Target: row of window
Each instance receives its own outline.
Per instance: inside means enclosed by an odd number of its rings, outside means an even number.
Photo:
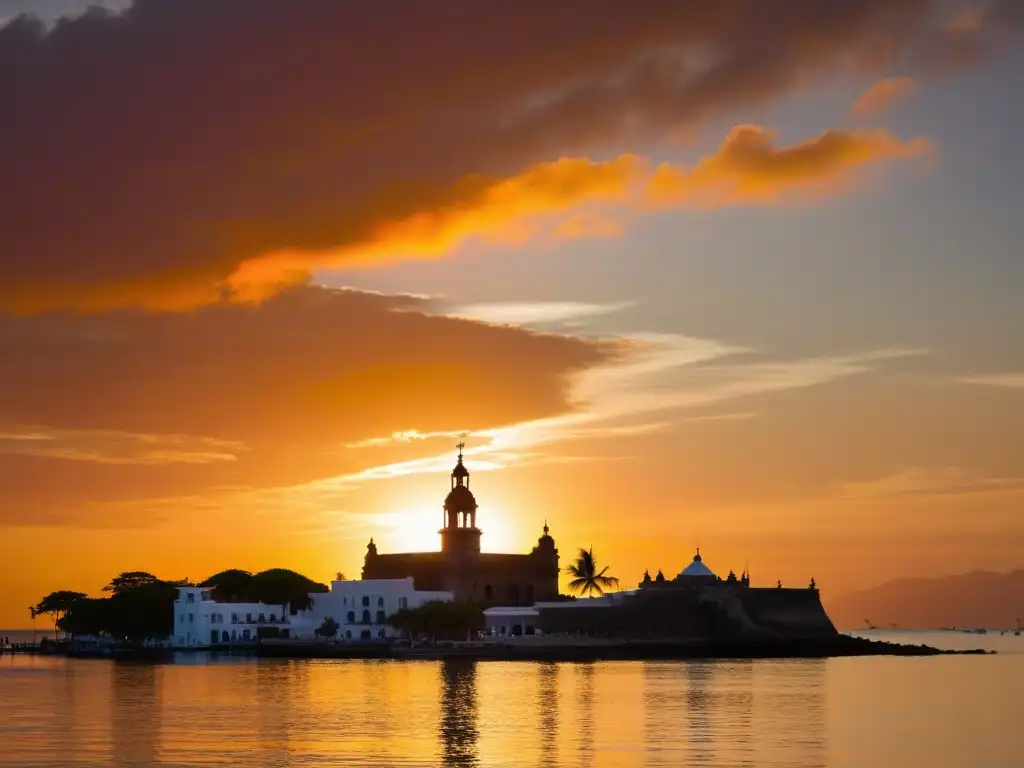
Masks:
[[[371,603],[371,596],[362,596],[361,603],[363,607],[370,607]],[[385,601],[383,597],[377,597],[376,601],[376,605],[381,608],[385,605]],[[347,605],[347,596],[343,600],[343,605]],[[399,598],[400,601],[407,601],[407,598]],[[356,598],[353,598],[353,604],[355,604]]]
[[[278,623],[278,618],[276,613],[271,613],[267,615],[263,613],[258,613],[254,621],[254,613],[246,613],[244,618],[238,613],[231,613],[231,624],[251,624],[255,622],[262,623]],[[210,618],[210,624],[221,624],[225,623],[225,614],[219,613],[211,613]],[[179,616],[181,623],[194,623],[194,613],[182,614]],[[285,617],[281,616],[280,623],[285,623]]]
[[[250,624],[254,622],[253,613],[246,613],[243,621],[240,614],[236,613],[231,613],[231,623],[248,623]],[[275,613],[266,614],[262,613],[257,613],[255,621],[262,623],[277,623],[278,619]],[[284,622],[285,618],[282,614],[281,622]]]
[[[364,624],[386,624],[387,620],[386,612],[382,610],[376,611],[375,622],[369,610],[363,609],[359,623]],[[346,624],[357,624],[356,613],[353,611],[348,611],[346,617]]]

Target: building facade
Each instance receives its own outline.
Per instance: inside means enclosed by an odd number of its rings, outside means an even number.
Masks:
[[[406,578],[332,581],[330,592],[311,596],[314,602],[309,610],[299,612],[301,626],[293,637],[312,639],[327,618],[333,619],[340,626],[336,638],[344,640],[375,640],[395,637],[398,633],[386,623],[388,618],[403,609],[413,609],[432,601],[450,601],[454,598],[450,592],[417,590],[411,577]]]
[[[170,645],[175,648],[202,648],[255,643],[260,637],[278,637],[290,639],[317,639],[317,632],[329,617],[340,625],[335,638],[341,640],[380,640],[396,636],[396,631],[387,624],[387,619],[402,609],[418,607],[429,601],[452,601],[452,594],[444,591],[416,591],[412,578],[332,581],[329,593],[311,593],[312,607],[292,615],[280,605],[221,602],[212,599],[212,588],[181,586],[174,604],[174,627]]]
[[[193,586],[178,587],[178,596],[174,603],[174,627],[170,644],[176,648],[188,648],[251,643],[272,627],[274,634],[289,636],[295,617],[289,616],[281,605],[268,605],[261,603],[227,603],[217,602],[212,599],[212,588]]]
[[[456,600],[473,602],[485,608],[495,606],[527,606],[539,601],[558,599],[559,555],[546,523],[536,546],[528,554],[497,554],[481,552],[481,529],[476,526],[477,501],[470,489],[470,474],[464,463],[460,443],[457,463],[451,474],[451,485],[443,505],[443,526],[440,531],[441,551],[387,554],[379,553],[372,537],[368,545],[362,573],[363,580],[412,578],[418,590],[450,592]]]

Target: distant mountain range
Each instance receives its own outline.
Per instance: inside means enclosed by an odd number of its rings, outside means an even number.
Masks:
[[[866,619],[879,628],[889,628],[893,624],[905,629],[933,629],[941,627],[974,628],[1014,628],[1018,617],[1024,620],[1024,569],[1005,574],[981,571],[936,578],[908,578],[891,581],[874,588],[843,595],[831,600],[823,594],[825,608],[836,627],[842,629],[864,628]]]

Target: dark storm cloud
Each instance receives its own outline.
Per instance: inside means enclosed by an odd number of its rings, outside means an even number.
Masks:
[[[475,204],[488,188],[487,179],[515,173],[543,160],[662,137],[707,116],[769,99],[827,71],[883,69],[935,31],[935,3],[924,0],[738,0],[717,3],[649,0],[645,2],[340,2],[336,0],[141,0],[120,15],[96,10],[50,27],[23,17],[0,29],[0,174],[0,307],[28,313],[56,307],[97,310],[126,305],[181,309],[217,300],[239,266],[268,253],[345,248],[367,241],[383,222]]]

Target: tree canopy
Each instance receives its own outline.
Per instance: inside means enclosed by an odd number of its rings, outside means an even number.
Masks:
[[[575,562],[566,567],[566,573],[574,577],[569,585],[570,589],[577,591],[582,595],[603,595],[605,591],[618,587],[618,578],[606,575],[609,568],[608,565],[598,571],[598,564],[592,550],[580,548]]]
[[[332,638],[336,636],[340,628],[339,623],[331,617],[326,617],[318,629],[315,631],[316,635],[327,638]]]
[[[481,630],[485,624],[483,611],[477,604],[465,602],[430,601],[416,608],[404,609],[392,615],[388,620],[388,624],[402,633],[414,638],[425,638],[435,640],[464,640],[473,632]]]
[[[160,580],[155,576],[147,572],[141,571],[135,571],[131,572],[125,572],[112,579],[110,583],[103,588],[103,592],[109,592],[116,596],[130,591],[160,583]]]
[[[107,597],[89,598],[83,593],[63,590],[49,594],[31,608],[33,615],[52,615],[56,628],[76,634],[104,634],[130,642],[167,638],[173,632],[174,616],[173,603],[177,596],[178,583],[162,580],[146,571],[131,571],[117,575],[103,589]],[[231,568],[212,576],[201,585],[213,587],[214,600],[226,602],[260,602],[270,605],[290,605],[294,611],[308,608],[312,602],[308,593],[327,592],[329,588],[293,571],[285,569],[271,569],[254,575],[246,571]]]
[[[213,596],[215,600],[226,602],[260,602],[270,605],[283,605],[288,604],[293,612],[309,608],[311,604],[310,593],[329,592],[329,587],[308,578],[292,570],[275,568],[252,574],[247,571],[235,569],[226,570],[213,575],[202,582],[201,586],[213,588]]]
[[[62,619],[87,596],[83,593],[67,590],[60,590],[49,594],[38,603],[30,608],[32,618],[41,615],[48,615],[52,617],[55,629],[62,629]]]

